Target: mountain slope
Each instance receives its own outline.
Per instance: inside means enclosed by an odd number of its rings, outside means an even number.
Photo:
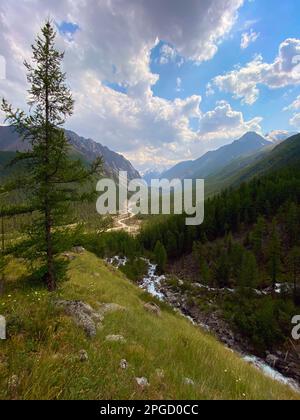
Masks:
[[[266,173],[278,170],[282,168],[300,163],[300,135],[298,134],[293,136],[274,147],[265,148],[264,150],[251,156],[232,162],[231,164],[217,172],[206,179],[206,195],[209,196],[220,191],[225,188],[229,187],[235,187],[250,180],[254,177],[263,175]]]
[[[222,147],[215,151],[209,152],[197,160],[193,161],[182,162],[162,175],[163,178],[172,179],[177,178],[181,179],[190,178],[194,179],[199,178],[205,178],[220,169],[224,167],[234,160],[243,156],[251,154],[261,150],[265,147],[270,146],[272,143],[266,140],[259,135],[253,132],[248,132],[243,137],[230,144]]]
[[[91,254],[86,252],[81,255],[74,255],[75,259],[70,264],[68,275],[70,281],[62,283],[57,294],[49,295],[23,278],[25,267],[12,260],[7,275],[9,280],[7,295],[0,298],[0,305],[5,302],[4,314],[8,320],[8,339],[1,344],[0,399],[64,399],[110,400],[143,399],[147,400],[168,399],[196,400],[201,399],[223,400],[232,399],[298,399],[298,395],[288,388],[267,378],[216,341],[214,337],[195,327],[165,304],[157,302],[161,309],[161,317],[147,311],[144,306],[151,298],[122,274]],[[121,310],[106,314],[93,340],[87,338],[83,330],[53,304],[57,300],[80,300],[99,310],[99,304],[116,304],[122,306]],[[108,342],[106,336],[122,334],[125,342]],[[136,378],[146,377],[150,385],[143,388],[137,385]],[[7,386],[13,374],[18,378],[17,387]],[[84,362],[80,362],[80,355],[84,349],[88,357]],[[119,364],[124,358],[128,364],[127,369],[122,369]],[[186,378],[192,380],[194,384],[187,382]]]
[[[90,139],[86,139],[77,135],[76,133],[66,130],[66,135],[72,147],[72,155],[79,156],[83,159],[89,162],[93,161],[97,156],[102,156],[104,160],[104,167],[106,175],[114,177],[118,175],[119,171],[127,171],[129,179],[141,178],[139,174],[128,160],[121,155],[112,151],[106,147]],[[23,151],[28,149],[28,144],[21,141],[17,133],[10,127],[0,126],[0,151],[9,152]]]

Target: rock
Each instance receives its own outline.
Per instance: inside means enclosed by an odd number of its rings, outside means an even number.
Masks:
[[[8,388],[10,392],[14,394],[17,390],[20,384],[20,381],[17,375],[13,375],[9,378],[8,383]]]
[[[192,379],[188,378],[184,378],[184,384],[190,386],[194,386],[195,384],[195,383]]]
[[[126,343],[126,342],[125,338],[121,335],[109,335],[106,337],[106,341],[111,342],[113,342]]]
[[[120,368],[124,370],[126,370],[128,367],[128,362],[124,359],[122,360],[121,360],[120,364]]]
[[[96,312],[91,306],[80,301],[59,301],[55,304],[60,308],[63,308],[66,314],[72,317],[76,324],[83,329],[88,337],[95,337],[97,332],[97,324],[103,321],[103,316]]]
[[[269,354],[266,359],[267,363],[273,366],[274,367],[275,367],[279,359],[277,356],[270,354]]]
[[[126,309],[118,305],[113,303],[109,304],[102,304],[98,303],[99,309],[96,311],[89,305],[81,301],[65,301],[61,300],[56,302],[56,306],[63,309],[67,315],[72,317],[77,326],[82,327],[88,337],[95,337],[98,329],[102,327],[102,323],[106,314],[112,312],[123,310]]]
[[[77,258],[73,255],[69,253],[64,253],[63,256],[70,261],[72,261]]]
[[[157,369],[156,371],[156,375],[158,378],[163,379],[165,377],[165,373],[164,370],[160,369]]]
[[[150,386],[149,382],[148,382],[147,378],[143,377],[139,378],[136,378],[136,381],[139,386],[140,387],[144,389],[145,388]]]
[[[80,246],[76,246],[78,247],[74,247],[72,250],[73,253],[79,254],[83,254],[85,252],[85,248],[84,248]]]
[[[0,315],[0,340],[6,340],[6,319],[5,317]]]
[[[99,313],[103,316],[104,316],[108,313],[111,313],[120,311],[124,311],[127,310],[123,307],[117,304],[111,303],[107,303],[109,304],[98,304],[99,306]]]
[[[161,312],[160,308],[155,304],[153,303],[148,303],[144,305],[144,309],[149,312],[156,315],[157,316],[161,316]]]
[[[94,277],[95,277],[99,278],[100,276],[100,274],[98,273],[94,273]]]
[[[79,353],[79,358],[80,362],[87,362],[89,359],[88,354],[85,350],[81,350]]]

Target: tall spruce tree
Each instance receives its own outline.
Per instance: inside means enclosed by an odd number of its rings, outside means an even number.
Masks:
[[[277,231],[276,219],[273,220],[271,235],[269,243],[268,252],[268,260],[269,270],[272,281],[272,287],[275,292],[278,277],[281,267],[281,243],[279,235]]]
[[[49,291],[55,291],[57,278],[56,271],[56,256],[61,250],[61,237],[63,226],[67,224],[66,214],[68,214],[69,204],[73,201],[79,201],[85,197],[80,187],[97,171],[101,168],[102,162],[100,158],[89,168],[84,167],[82,162],[70,159],[69,146],[63,128],[67,118],[72,115],[74,104],[71,93],[66,84],[66,76],[60,68],[65,54],[55,48],[56,33],[52,24],[49,20],[42,28],[32,48],[33,55],[31,63],[25,62],[28,83],[30,84],[28,104],[31,110],[29,115],[18,109],[14,111],[11,105],[3,98],[2,109],[6,115],[6,119],[30,145],[30,151],[18,154],[14,162],[22,161],[26,163],[27,174],[23,186],[32,206],[37,212],[38,216],[30,230],[31,244],[28,248],[31,259],[36,259],[42,263],[43,268],[42,272]]]
[[[299,285],[298,286],[300,275],[300,247],[294,247],[290,252],[288,256],[288,264],[291,275],[293,281],[294,289],[294,298],[295,304],[299,305],[300,304],[300,300]]]

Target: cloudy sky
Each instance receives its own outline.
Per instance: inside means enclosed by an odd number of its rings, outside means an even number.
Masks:
[[[197,158],[205,152],[227,143],[250,130],[264,134],[275,130],[274,137],[282,131],[300,131],[300,37],[299,28],[300,0],[129,0],[0,0],[0,68],[6,61],[6,79],[0,78],[0,97],[4,96],[16,106],[26,108],[26,83],[23,61],[31,56],[30,46],[44,19],[51,18],[58,29],[57,46],[66,51],[64,66],[76,101],[75,115],[68,121],[67,127],[86,137],[92,138],[125,155],[140,170],[157,167],[171,166],[178,161]]]

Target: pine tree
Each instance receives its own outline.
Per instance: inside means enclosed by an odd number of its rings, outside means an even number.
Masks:
[[[257,262],[255,256],[252,252],[248,251],[246,251],[243,256],[242,264],[240,272],[239,286],[242,288],[254,289],[257,287],[258,283],[258,269]]]
[[[297,205],[294,203],[289,203],[289,205],[286,216],[286,226],[289,239],[289,243],[291,247],[294,247],[297,243],[298,242],[299,244],[299,228],[300,224],[299,223],[299,211]]]
[[[280,271],[281,265],[281,245],[280,238],[277,231],[276,225],[276,221],[274,220],[273,222],[271,236],[269,243],[268,254],[268,262],[270,275],[272,280],[272,287],[275,292],[278,276]]]
[[[228,287],[230,282],[231,270],[229,258],[229,257],[227,253],[228,252],[222,251],[220,256],[218,258],[215,266],[214,275],[215,280],[217,285],[222,288],[227,287]]]
[[[290,270],[293,281],[294,287],[294,300],[296,304],[299,304],[299,297],[300,299],[298,284],[300,276],[300,247],[294,247],[290,252],[288,256],[288,260],[289,270]]]
[[[159,271],[162,273],[164,272],[166,268],[167,258],[167,253],[165,248],[159,240],[156,244],[154,251],[155,260],[158,266]]]
[[[25,62],[28,83],[30,84],[28,104],[31,110],[29,116],[19,109],[14,111],[5,99],[2,103],[2,109],[6,115],[6,121],[16,129],[23,139],[28,141],[31,147],[30,152],[18,153],[15,162],[25,161],[27,170],[27,175],[23,186],[33,208],[37,211],[38,217],[34,224],[29,231],[32,246],[28,246],[28,257],[42,262],[44,274],[43,276],[49,291],[54,291],[56,287],[56,262],[55,257],[61,250],[61,240],[62,226],[66,224],[69,205],[72,201],[79,201],[88,195],[80,193],[80,188],[101,166],[100,159],[95,162],[90,169],[85,168],[82,163],[71,159],[69,153],[69,146],[62,128],[67,118],[72,115],[74,103],[71,93],[66,84],[66,75],[60,70],[64,54],[56,50],[55,45],[56,34],[52,24],[48,21],[43,27],[32,48],[33,53],[32,64]]]
[[[257,223],[254,228],[250,238],[250,242],[254,252],[256,256],[260,258],[262,257],[263,247],[263,240],[266,233],[267,228],[265,219],[263,217],[259,217]]]

